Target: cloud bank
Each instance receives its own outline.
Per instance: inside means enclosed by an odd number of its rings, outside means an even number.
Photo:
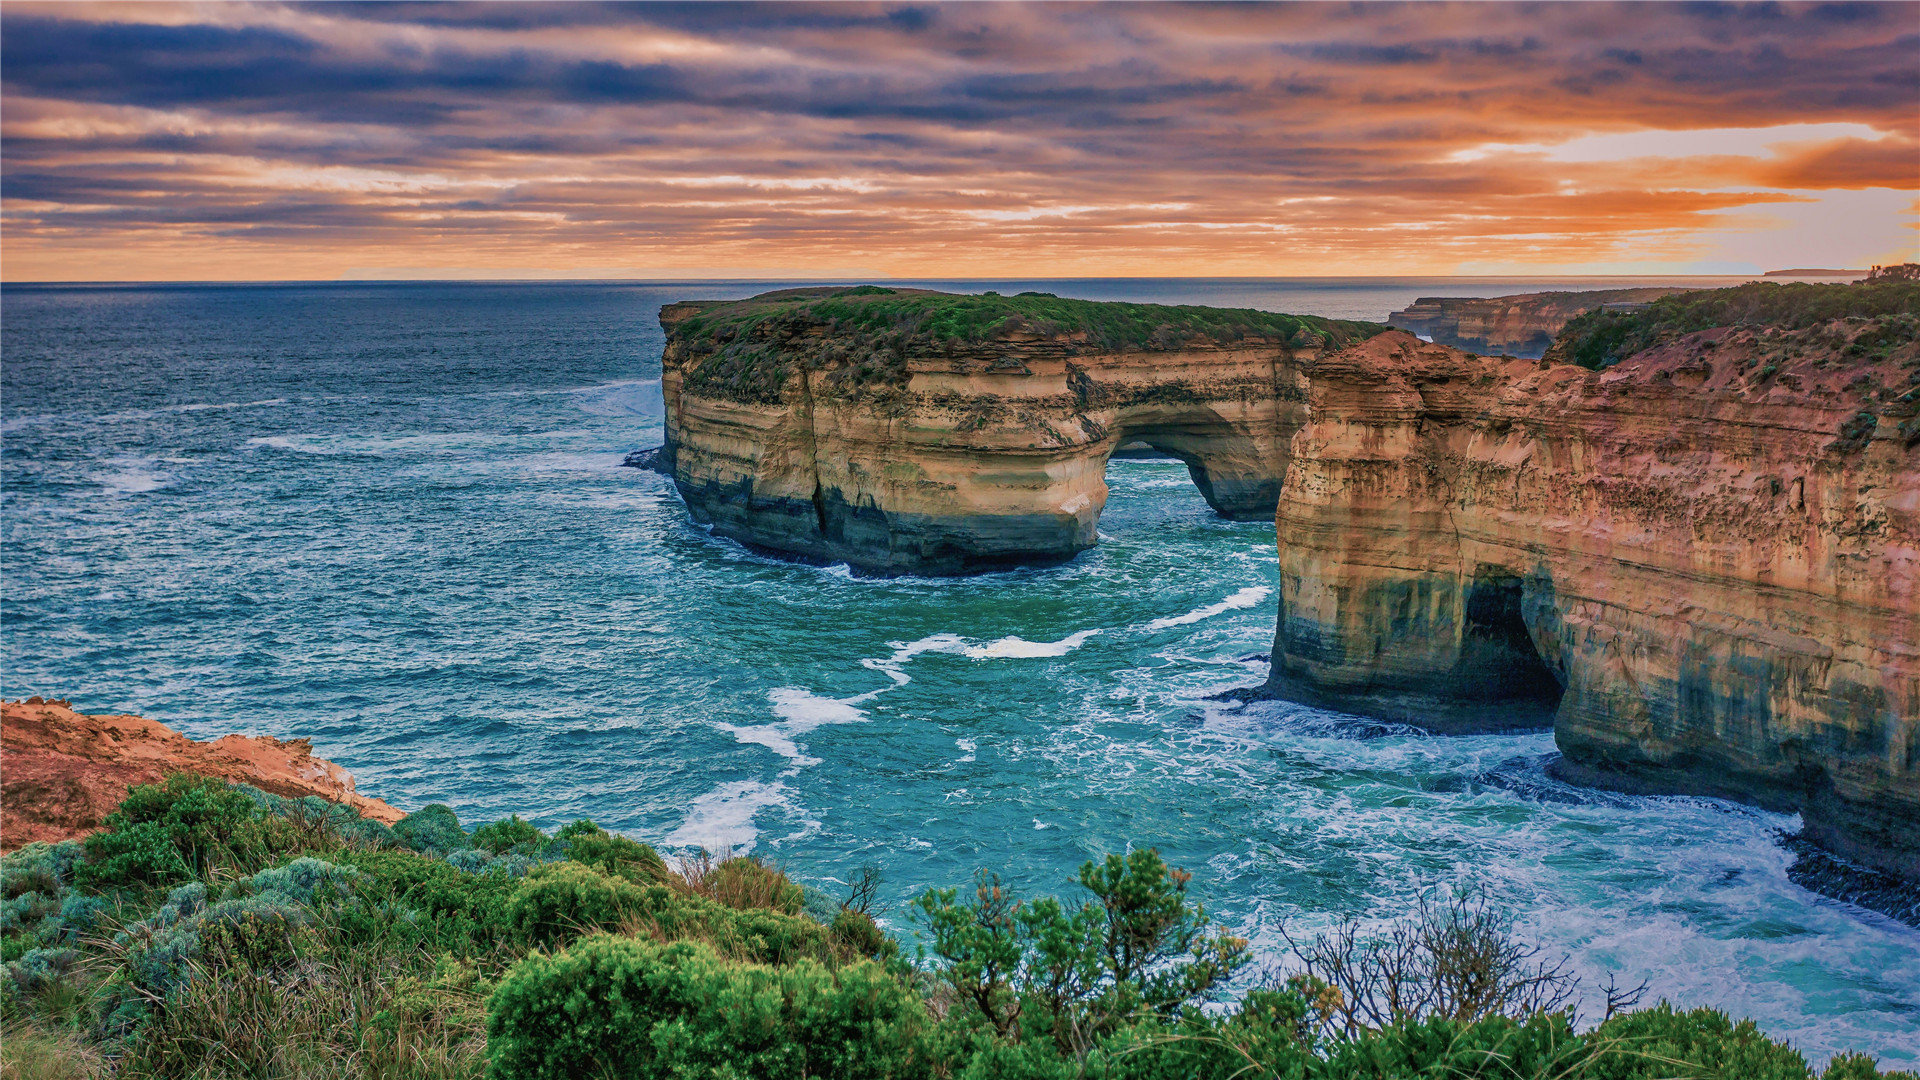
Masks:
[[[142,5],[8,5],[0,31],[0,271],[9,280],[332,277],[394,266],[558,273],[604,266],[668,278],[681,271],[861,268],[903,276],[1250,275],[1673,270],[1915,258],[1915,201],[1920,182],[1920,23],[1911,4],[1230,5]]]

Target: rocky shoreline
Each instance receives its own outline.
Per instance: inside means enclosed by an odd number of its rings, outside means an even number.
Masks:
[[[207,742],[194,741],[155,721],[133,715],[88,715],[75,711],[69,702],[34,697],[0,704],[0,743],[5,749],[5,782],[0,788],[0,851],[11,851],[34,842],[59,843],[97,831],[134,785],[158,783],[171,773],[186,772],[247,784],[273,795],[294,798],[316,796],[350,807],[364,817],[390,826],[405,814],[382,800],[358,794],[353,777],[335,763],[314,756],[308,739],[280,740],[264,736],[229,735]]]

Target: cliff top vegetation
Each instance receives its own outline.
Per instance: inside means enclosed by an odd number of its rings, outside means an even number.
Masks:
[[[670,323],[670,357],[677,353],[693,392],[747,402],[776,403],[790,373],[797,368],[844,372],[841,380],[854,390],[875,385],[905,386],[908,359],[975,356],[1047,341],[1068,354],[1133,350],[1165,351],[1253,342],[1308,347],[1338,347],[1387,330],[1383,324],[1241,309],[1079,300],[1041,292],[960,294],[869,286],[848,288],[779,290],[739,301],[713,303]]]
[[[1377,933],[1357,921],[1293,946],[1293,962],[1225,1004],[1227,987],[1251,962],[1248,943],[1214,923],[1189,891],[1191,877],[1145,849],[1085,863],[1074,897],[1021,898],[985,870],[968,888],[925,892],[906,914],[924,933],[911,959],[875,918],[873,877],[855,874],[845,898],[833,899],[752,858],[688,858],[671,867],[650,847],[580,820],[549,834],[517,815],[468,830],[449,807],[430,806],[387,826],[320,798],[286,799],[212,778],[180,774],[137,788],[85,842],[34,843],[0,860],[0,1077],[346,1078],[764,1080],[921,1078],[1059,1080],[1390,1080],[1411,1076],[1482,1080],[1813,1080],[1802,1054],[1713,1009],[1625,1008],[1638,994],[1606,988],[1607,1016],[1586,1027],[1567,1006],[1574,983],[1565,964],[1514,938],[1512,920],[1484,903],[1439,902]],[[1871,1058],[1842,1054],[1821,1075],[1827,1080],[1881,1077]]]
[[[1562,329],[1544,359],[1577,365],[1595,370],[1604,368],[1677,336],[1720,327],[1763,326],[1795,331],[1839,320],[1873,320],[1877,325],[1858,355],[1882,355],[1920,336],[1920,281],[1886,280],[1840,284],[1754,282],[1732,288],[1686,292],[1658,299],[1639,311],[1594,310],[1572,319]]]

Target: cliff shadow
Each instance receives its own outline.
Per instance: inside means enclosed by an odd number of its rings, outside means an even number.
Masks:
[[[1557,662],[1558,623],[1551,580],[1543,575],[1524,576],[1496,564],[1481,564],[1468,576],[1429,573],[1389,577],[1333,596],[1330,610],[1298,604],[1298,584],[1284,581],[1272,670],[1258,697],[1286,699],[1367,718],[1406,724],[1436,734],[1466,734],[1552,728],[1564,690],[1564,675]]]

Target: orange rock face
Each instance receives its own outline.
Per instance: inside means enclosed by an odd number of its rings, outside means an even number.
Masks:
[[[189,772],[240,782],[286,798],[316,795],[352,807],[365,817],[391,825],[405,814],[382,801],[357,794],[352,776],[335,764],[313,756],[308,740],[281,741],[270,737],[231,735],[208,742],[194,741],[154,721],[131,715],[87,715],[76,712],[65,703],[32,699],[0,705],[0,850],[10,851],[35,841],[57,842],[95,832],[125,796],[130,785],[154,783],[173,772]]]
[[[1475,356],[1394,332],[1323,358],[1308,371],[1308,421],[1296,434],[1277,516],[1282,605],[1269,691],[1352,711],[1435,725],[1550,719],[1573,778],[1637,789],[1710,792],[1803,812],[1809,833],[1844,855],[1920,878],[1920,450],[1903,397],[1920,366],[1913,344],[1874,360],[1850,348],[1847,323],[1792,333],[1723,329],[1690,334],[1604,370]]]

